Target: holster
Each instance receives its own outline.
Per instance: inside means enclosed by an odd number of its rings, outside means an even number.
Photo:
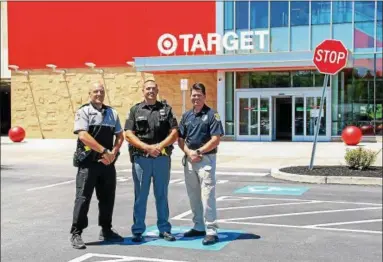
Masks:
[[[86,150],[83,143],[78,140],[77,143],[76,149],[73,156],[73,166],[76,167],[80,167],[84,163],[86,159],[90,158],[89,157],[92,152],[92,150]]]

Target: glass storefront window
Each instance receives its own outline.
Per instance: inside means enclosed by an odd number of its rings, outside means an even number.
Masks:
[[[330,23],[331,11],[331,5],[330,1],[312,1],[311,4],[311,24],[314,25],[319,25],[328,24]]]
[[[268,27],[268,2],[266,1],[251,1],[250,4],[250,29],[267,29]]]
[[[288,5],[289,7],[288,1],[271,1],[271,14],[270,21],[271,27],[287,27],[288,25]]]
[[[249,112],[248,107],[248,98],[240,98],[239,101],[239,135],[248,135],[248,116]]]
[[[333,34],[332,38],[342,41],[346,48],[353,50],[353,41],[352,36],[353,32],[352,19],[352,1],[332,1],[332,12]]]
[[[240,29],[238,30],[244,29],[248,30],[249,28],[249,15],[248,17],[249,9],[249,2],[247,1],[236,1],[235,4],[235,25],[236,29]]]
[[[321,116],[319,132],[318,135],[322,135],[322,136],[326,134],[326,101],[324,101],[323,107],[323,111],[321,112]],[[317,118],[319,117],[319,113],[321,100],[321,97],[317,97],[316,100],[317,109],[316,114],[317,114],[316,117]]]
[[[291,27],[291,51],[306,51],[310,49],[309,42],[309,37],[308,39],[309,31],[309,26],[293,26],[295,27]],[[306,37],[301,37],[303,36],[308,36]]]
[[[296,97],[295,100],[295,122],[294,120],[295,126],[295,135],[304,135],[304,98],[302,97]]]
[[[376,37],[376,50],[382,52],[383,48],[383,15],[382,17],[383,11],[383,3],[382,1],[378,1],[377,4],[377,18]]]
[[[290,11],[291,20],[290,22],[291,26],[296,26],[309,25],[309,2],[307,1],[293,1],[291,2]]]
[[[273,1],[270,3],[271,8],[270,12],[271,12],[270,22],[271,30],[270,35],[271,33],[271,52],[289,51],[288,41],[289,37],[288,24],[289,17],[288,19],[288,5],[289,7],[288,1]]]
[[[342,41],[344,45],[345,45],[347,49],[353,50],[353,39],[352,34],[353,28],[352,23],[341,23],[337,24],[333,24],[333,37],[331,38]]]
[[[309,1],[292,1],[290,5],[290,17],[291,33],[290,31],[291,37],[291,51],[296,51],[309,50],[309,37],[301,37],[309,35]]]
[[[311,1],[311,25],[312,23],[311,32],[311,50],[315,49],[316,46],[324,40],[331,37],[330,28],[331,6],[329,1]]]
[[[271,28],[271,38],[270,42],[271,46],[271,52],[275,52],[288,51],[289,47],[288,46],[289,32],[287,27],[281,27],[277,28]]]
[[[250,114],[250,135],[258,135],[258,124],[259,126],[258,119],[258,98],[251,98],[250,101],[250,110],[249,108]]]
[[[224,4],[224,30],[233,30],[234,18],[234,2],[232,1],[225,1]]]
[[[294,71],[293,73],[292,71],[293,83],[293,87],[312,87],[313,85],[313,72],[311,71]]]
[[[376,57],[375,62],[376,76],[375,97],[375,121],[374,119],[375,134],[378,135],[382,136],[383,134],[383,55],[381,54],[377,54]]]
[[[270,87],[270,76],[269,72],[251,72],[250,75],[250,82],[251,88],[266,88]]]
[[[291,85],[291,83],[290,72],[286,71],[287,72],[271,72],[270,75],[270,87],[273,88],[281,88],[290,87]]]
[[[236,75],[236,88],[242,89],[245,88],[250,88],[250,73],[248,72],[237,72]]]
[[[383,103],[382,66],[378,67],[382,62],[382,57],[373,54],[369,55],[354,55],[354,69],[345,69],[336,77],[338,78],[337,85],[334,84],[332,94],[333,100],[332,111],[332,135],[341,135],[342,130],[349,125],[355,125],[361,128],[364,136],[381,134],[379,127],[382,123],[382,107]]]
[[[232,72],[226,72],[225,75],[225,135],[234,135],[234,83],[234,73]]]
[[[250,29],[253,30],[268,30],[268,10],[269,6],[267,1],[251,1],[250,4]],[[253,52],[268,52],[269,50],[269,35],[266,35],[264,41],[265,45],[264,49],[262,49],[256,44],[255,44]],[[252,42],[255,43],[260,43],[260,36],[253,36],[254,41]]]
[[[374,21],[375,17],[375,1],[355,1],[355,6],[354,17],[355,21],[354,30],[354,52],[374,52],[375,37],[374,39],[375,31],[375,25]]]
[[[316,113],[315,97],[306,97],[306,124],[307,122],[306,129],[306,135],[309,136],[314,136],[316,120],[316,116],[315,111]]]
[[[333,24],[344,23],[351,23],[352,21],[352,2],[348,0],[340,0],[338,1],[333,1],[332,4],[332,12],[333,10],[332,17],[332,22]]]
[[[260,101],[260,135],[269,135],[270,130],[270,126],[269,107],[269,98],[261,98]]]

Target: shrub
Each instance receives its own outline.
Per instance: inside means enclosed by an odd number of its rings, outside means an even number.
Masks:
[[[361,148],[363,147],[359,147],[355,149],[347,149],[346,152],[345,156],[345,160],[348,166],[352,169],[356,169],[363,170],[367,169],[375,162],[377,155],[377,153],[372,150],[366,149]]]

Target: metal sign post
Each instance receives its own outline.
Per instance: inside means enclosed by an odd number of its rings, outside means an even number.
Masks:
[[[186,93],[188,89],[188,79],[181,79],[180,84],[180,88],[182,92],[182,113],[185,113],[186,109]]]
[[[329,77],[331,75],[335,75],[343,69],[347,65],[348,55],[348,51],[344,45],[340,40],[329,39],[325,40],[316,47],[314,53],[313,62],[320,73],[325,74],[323,87],[321,100],[320,105],[319,114],[316,121],[315,135],[310,164],[309,169],[312,170],[313,168],[315,155],[318,136],[321,124],[321,120],[325,99],[326,89],[328,85]]]
[[[324,82],[323,86],[322,95],[321,99],[320,104],[319,114],[316,121],[316,125],[314,142],[313,147],[310,164],[309,169],[311,170],[313,169],[313,165],[315,154],[316,149],[317,139],[319,132],[321,124],[322,111],[324,106],[325,95],[328,81],[329,75],[327,74],[325,74]]]

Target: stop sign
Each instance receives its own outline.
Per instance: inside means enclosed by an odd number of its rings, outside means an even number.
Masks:
[[[348,51],[345,47],[341,41],[332,39],[330,40],[325,40],[319,44],[316,48],[314,52],[314,56],[313,61],[316,67],[320,73],[327,74],[335,75],[346,66],[348,57]]]

